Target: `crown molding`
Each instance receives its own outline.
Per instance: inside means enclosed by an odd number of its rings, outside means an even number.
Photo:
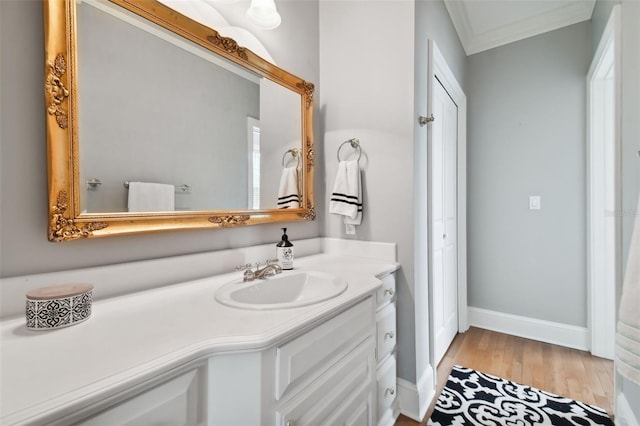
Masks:
[[[473,22],[474,17],[469,13],[469,2],[457,0],[444,0],[445,4],[466,54],[470,55],[513,42],[554,30],[590,19],[595,5],[595,0],[570,1],[559,1],[558,6],[551,9],[542,10],[538,13],[529,14],[505,23],[504,25],[496,26],[484,32],[475,32]],[[484,7],[494,9],[493,13],[500,14],[501,1],[482,1]],[[478,1],[472,3],[477,6]]]

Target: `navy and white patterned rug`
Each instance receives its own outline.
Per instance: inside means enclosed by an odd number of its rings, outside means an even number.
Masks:
[[[433,413],[427,424],[436,426],[461,425],[527,426],[532,425],[615,425],[605,410],[570,399],[561,397],[532,387],[519,384],[497,377],[459,366],[454,366],[446,384],[438,399]]]

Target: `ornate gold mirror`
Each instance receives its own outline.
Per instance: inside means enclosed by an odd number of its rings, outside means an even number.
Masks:
[[[179,229],[210,228],[315,219],[313,195],[314,156],[312,118],[314,86],[267,61],[213,29],[183,15],[156,0],[45,0],[45,82],[49,179],[49,240],[54,241]]]

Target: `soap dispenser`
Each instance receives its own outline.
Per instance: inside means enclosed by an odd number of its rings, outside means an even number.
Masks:
[[[293,268],[294,250],[293,245],[288,239],[286,232],[287,228],[282,228],[283,232],[281,239],[281,241],[276,244],[277,250],[277,257],[283,270],[292,270]]]

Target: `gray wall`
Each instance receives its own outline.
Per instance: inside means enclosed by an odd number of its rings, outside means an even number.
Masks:
[[[267,79],[262,79],[260,96],[261,108],[260,126],[261,160],[261,208],[276,208],[280,178],[282,174],[283,162],[283,156],[288,149],[305,147],[302,140],[301,111],[301,97],[296,93],[285,89],[281,86]],[[300,157],[293,158],[291,154],[287,154],[284,159],[285,166],[290,167],[300,164],[299,171],[302,171],[302,161]],[[298,117],[297,121],[292,120],[292,117]],[[303,177],[300,173],[299,183]]]
[[[329,197],[332,190],[337,168],[336,152],[341,143],[353,137],[360,139],[362,151],[360,165],[363,172],[363,218],[355,236],[346,236],[341,217],[322,212],[326,217],[324,234],[329,237],[349,238],[398,243],[398,259],[403,268],[397,273],[399,358],[398,375],[415,383],[415,373],[413,321],[413,214],[412,210],[413,172],[412,156],[413,148],[413,130],[414,5],[413,1],[320,1],[320,18],[321,108],[324,121],[324,140],[326,175],[325,199]],[[341,152],[345,157],[351,149],[347,144]]]
[[[424,292],[417,291],[416,287],[426,288],[426,130],[417,127],[415,116],[426,113],[427,40],[435,39],[461,84],[464,85],[466,58],[442,1],[379,1],[373,2],[341,1],[320,3],[320,51],[322,94],[322,115],[324,119],[326,180],[325,199],[330,196],[337,167],[336,151],[342,142],[353,137],[360,138],[363,152],[361,163],[363,174],[364,210],[362,225],[357,227],[355,236],[346,235],[341,217],[328,215],[324,234],[330,237],[397,242],[399,260],[403,267],[398,274],[398,376],[413,383],[425,366],[416,364],[415,296],[424,297],[417,305],[423,306],[418,318],[427,318],[427,301]],[[428,336],[420,336],[420,345],[427,345]],[[349,148],[345,146],[343,154],[348,154]]]
[[[640,162],[637,154],[640,150],[640,79],[640,29],[638,25],[640,21],[640,3],[624,2],[622,8],[623,47],[622,58],[622,109],[623,113],[622,127],[622,202],[623,220],[622,224],[623,240],[623,256],[626,265],[632,231],[636,217],[640,213],[637,209],[640,190]],[[640,385],[623,378],[621,386],[635,416],[636,420],[640,422]]]
[[[640,142],[638,138],[640,134],[640,124],[638,120],[640,113],[640,30],[637,25],[640,18],[640,5],[636,2],[623,2],[616,0],[597,0],[592,17],[592,53],[596,52],[599,42],[614,5],[621,4],[622,26],[621,55],[621,82],[622,88],[621,111],[621,175],[622,189],[621,212],[617,212],[622,220],[622,244],[623,272],[626,268],[630,241],[636,216],[640,214],[637,210],[638,197],[640,189],[640,163],[636,154],[640,149]],[[624,378],[616,371],[616,384],[629,402],[636,419],[640,419],[640,386]],[[621,282],[616,297],[621,295]]]
[[[191,192],[175,191],[176,210],[230,210],[247,208],[247,117],[260,118],[260,89],[258,84],[142,29],[87,4],[78,4],[78,9],[79,131],[81,160],[80,181],[97,177],[103,184],[94,190],[88,189],[82,208],[90,212],[104,212],[127,211],[128,192],[122,183],[126,180],[190,185]]]
[[[621,63],[621,84],[622,88],[621,105],[621,141],[622,197],[621,204],[623,256],[625,268],[633,229],[638,213],[638,198],[640,194],[640,163],[638,155],[640,151],[640,27],[640,2],[628,1],[622,3],[621,14],[622,18]]]
[[[184,231],[56,243],[47,242],[47,177],[44,92],[43,88],[44,56],[41,1],[1,0],[0,5],[1,68],[0,73],[1,94],[0,153],[0,190],[2,197],[0,209],[0,276],[5,277],[99,265],[269,243],[279,241],[281,224],[228,229]],[[314,1],[282,1],[277,4],[284,21],[278,29],[270,32],[250,29],[265,45],[279,65],[310,82],[319,83],[318,30],[318,3]],[[298,222],[287,224],[291,241],[319,236],[324,205],[322,193],[318,193],[316,198],[319,217],[315,222]],[[322,176],[322,164],[316,180],[320,187]]]
[[[623,268],[626,268],[632,232],[637,217],[640,213],[637,209],[640,190],[640,161],[637,154],[640,150],[640,25],[640,3],[633,1],[623,1],[621,7],[622,25],[621,56],[621,84],[622,88],[621,111],[621,144],[622,194],[621,198],[622,238],[622,244]],[[636,420],[640,422],[640,385],[623,378],[616,371],[616,378],[635,416]]]
[[[469,305],[494,311],[585,327],[587,323],[585,261],[585,79],[591,59],[590,22],[585,22],[470,56],[468,72],[469,125],[468,156],[468,181]],[[541,195],[542,210],[537,211],[528,209],[529,195]]]

